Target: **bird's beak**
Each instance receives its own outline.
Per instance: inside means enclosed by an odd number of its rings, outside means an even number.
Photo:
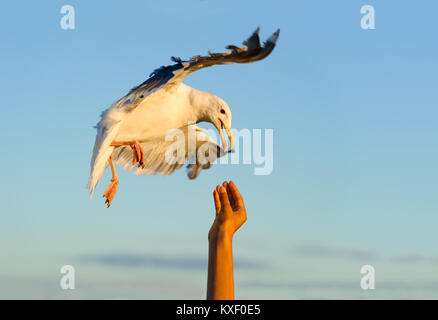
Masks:
[[[233,132],[231,128],[226,128],[226,130],[230,144],[228,151],[229,151],[233,150],[235,141],[234,140],[234,136]]]
[[[226,151],[231,151],[234,147],[234,135],[231,128],[226,126],[219,118],[218,130],[220,135],[222,145],[224,150]],[[226,132],[229,140],[230,141],[230,145],[228,150],[227,149],[226,141],[224,135],[223,130],[224,128]]]

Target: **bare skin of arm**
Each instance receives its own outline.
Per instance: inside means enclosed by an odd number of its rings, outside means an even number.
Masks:
[[[234,183],[231,180],[229,183],[225,182],[221,186],[217,186],[213,193],[215,207],[216,213],[216,217],[208,235],[209,243],[208,273],[207,290],[207,300],[230,300],[234,299],[233,262],[232,257],[232,239],[234,234],[247,219],[246,212],[242,196]]]

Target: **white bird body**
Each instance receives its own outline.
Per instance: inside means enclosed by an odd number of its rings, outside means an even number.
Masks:
[[[217,64],[240,63],[248,63],[265,58],[273,49],[278,38],[279,29],[266,42],[264,47],[260,46],[257,30],[244,44],[242,48],[228,46],[232,50],[225,53],[212,53],[208,56],[196,56],[187,61],[171,57],[177,64],[157,69],[152,73],[150,78],[132,90],[102,113],[101,119],[97,125],[97,134],[91,161],[91,171],[88,187],[92,196],[97,183],[101,178],[107,165],[110,164],[113,176],[111,183],[104,195],[109,206],[117,190],[118,180],[114,167],[113,160],[124,168],[130,170],[135,170],[135,174],[154,174],[159,173],[166,175],[181,167],[183,163],[168,163],[165,159],[166,151],[172,143],[165,139],[167,133],[173,129],[180,129],[184,133],[186,142],[180,146],[184,152],[184,160],[196,158],[198,149],[207,142],[210,163],[199,163],[198,160],[188,165],[188,176],[192,179],[196,178],[201,170],[209,168],[216,158],[227,154],[214,141],[195,126],[196,138],[196,150],[190,150],[187,145],[189,124],[206,121],[212,123],[219,131],[224,149],[226,144],[222,129],[226,130],[230,140],[230,150],[234,144],[234,137],[231,130],[231,111],[225,101],[210,93],[192,88],[182,83],[182,79],[189,74],[199,69]]]
[[[120,141],[130,141],[134,140],[141,141],[146,141],[160,137],[164,137],[168,130],[185,126],[190,122],[198,122],[199,118],[196,106],[191,101],[190,96],[192,89],[201,92],[182,83],[170,91],[168,90],[159,90],[151,94],[148,98],[144,100],[131,112],[125,115],[116,135],[115,140]],[[209,95],[206,91],[202,93]]]

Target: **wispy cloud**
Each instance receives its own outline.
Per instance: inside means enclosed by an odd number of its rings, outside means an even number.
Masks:
[[[404,255],[400,255],[392,258],[391,261],[394,262],[404,264],[413,264],[425,262],[432,263],[438,263],[438,257],[430,257],[419,254],[406,254]]]
[[[392,257],[384,257],[370,250],[354,248],[336,247],[321,245],[301,245],[295,247],[292,251],[294,255],[301,257],[307,257],[325,259],[341,259],[358,261],[363,262],[369,262],[377,260],[384,260],[395,263],[402,264],[414,264],[426,262],[429,263],[438,263],[438,256],[427,256],[415,253],[413,254],[403,254]]]
[[[362,249],[348,248],[332,247],[320,245],[301,245],[303,246],[298,246],[292,251],[295,255],[304,257],[327,258],[342,259],[346,259],[358,261],[368,261],[375,260],[379,258],[377,254],[369,250]]]
[[[207,258],[193,257],[180,255],[175,256],[152,254],[130,254],[112,253],[110,254],[105,254],[87,255],[78,257],[78,261],[84,263],[92,263],[109,266],[115,266],[133,268],[143,268],[147,267],[152,268],[166,268],[184,270],[188,271],[195,270],[206,270],[207,266]],[[235,264],[237,269],[238,268],[249,270],[265,269],[269,267],[265,262],[242,259],[236,259]]]
[[[359,281],[328,280],[318,280],[302,281],[296,280],[298,281],[292,281],[276,283],[272,282],[260,282],[256,281],[250,282],[242,283],[238,284],[245,287],[257,288],[276,289],[299,290],[315,289],[316,290],[361,290]],[[407,281],[403,280],[397,281],[392,280],[388,281],[381,280],[376,283],[376,290],[399,291],[397,290],[429,291],[438,292],[438,281]]]
[[[432,257],[431,256],[430,261],[434,263],[438,263],[438,256],[434,257]]]
[[[196,282],[187,281],[186,278],[168,280],[164,278],[151,279],[147,280],[138,278],[125,272],[122,276],[108,277],[91,276],[82,274],[80,281],[76,282],[76,290],[63,290],[60,288],[59,281],[50,276],[6,275],[0,274],[0,299],[177,299],[186,298],[199,299],[202,291]]]
[[[408,254],[406,255],[400,255],[393,258],[391,260],[394,262],[406,264],[423,262],[426,261],[426,257],[422,255],[418,254]]]
[[[135,268],[145,267],[160,268],[164,267],[167,268],[172,268],[188,270],[196,270],[205,268],[205,261],[206,260],[192,257],[167,257],[156,255],[121,254],[117,253],[111,254],[100,254],[83,256],[79,257],[78,261],[85,263],[92,263],[110,266],[115,266]]]

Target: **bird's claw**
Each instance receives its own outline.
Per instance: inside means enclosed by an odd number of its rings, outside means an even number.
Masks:
[[[138,166],[144,168],[145,165],[144,160],[144,152],[140,144],[136,141],[130,145],[133,150],[133,164],[137,163],[138,161]]]
[[[112,179],[110,184],[106,190],[103,196],[104,197],[106,198],[105,204],[107,204],[107,207],[108,209],[111,204],[111,203],[114,198],[115,194],[116,194],[119,181],[119,179],[115,178],[117,179]]]

